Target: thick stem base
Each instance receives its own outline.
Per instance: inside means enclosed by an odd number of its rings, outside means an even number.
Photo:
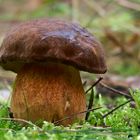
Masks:
[[[80,77],[79,71],[72,67],[63,64],[49,63],[47,65],[43,66],[44,65],[26,64],[17,75],[12,97],[11,102],[11,111],[12,111],[15,118],[20,118],[28,120],[35,122],[35,121],[44,120],[51,122],[53,122],[62,119],[75,113],[77,113],[86,110],[86,101]],[[77,119],[79,120],[83,120],[85,116],[85,114],[81,114],[64,121],[59,124],[67,126],[66,125],[74,123]]]

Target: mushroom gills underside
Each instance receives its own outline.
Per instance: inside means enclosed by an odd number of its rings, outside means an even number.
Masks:
[[[11,109],[14,118],[19,118],[32,121],[33,122],[44,120],[51,122],[54,122],[82,111],[86,111],[86,100],[81,80],[80,75],[78,70],[71,66],[66,65],[59,63],[54,63],[50,62],[46,64],[48,65],[26,64],[25,64],[17,74],[16,80],[15,82],[15,86],[13,90],[11,101]],[[58,124],[67,126],[66,125],[74,123],[77,120],[84,120],[85,116],[85,114],[80,114],[65,120]]]

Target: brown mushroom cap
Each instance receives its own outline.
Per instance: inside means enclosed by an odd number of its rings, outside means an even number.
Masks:
[[[104,53],[100,43],[99,43],[95,37],[86,30],[78,25],[67,22],[60,20],[43,20],[36,20],[28,22],[23,23],[13,28],[6,36],[0,48],[0,64],[4,69],[11,70],[16,72],[26,63],[35,63],[46,64],[48,61],[59,62],[66,64],[71,65],[81,70],[96,73],[106,73],[106,66],[104,58]]]

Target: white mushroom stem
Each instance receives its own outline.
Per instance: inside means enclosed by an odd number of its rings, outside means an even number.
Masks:
[[[62,119],[75,113],[75,114],[82,111],[86,110],[86,101],[82,84],[80,77],[79,71],[76,69],[74,67],[58,63],[51,63],[51,62],[45,65],[28,64],[24,65],[17,75],[15,85],[12,96],[11,103],[11,111],[13,112],[13,116],[16,118],[20,118],[28,120],[35,122],[35,121],[44,120],[51,122],[53,122]],[[84,119],[85,115],[86,114],[80,114],[68,120],[61,122],[62,125],[66,125],[71,124],[75,121]]]

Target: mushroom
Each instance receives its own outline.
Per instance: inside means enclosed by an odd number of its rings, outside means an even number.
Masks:
[[[85,71],[93,73],[106,73],[106,66],[104,58],[104,53],[100,43],[88,31],[76,24],[71,23],[61,20],[55,20],[41,19],[23,23],[15,27],[9,31],[4,39],[2,44],[0,48],[0,65],[6,70],[10,70],[17,73],[12,95],[11,100],[11,109],[14,118],[20,118],[32,121],[33,122],[40,120],[45,120],[49,122],[54,122],[58,120],[76,113],[86,110],[86,99],[79,72],[79,70]],[[81,114],[59,123],[65,126],[73,123],[77,120],[82,120],[85,118],[85,114]]]

